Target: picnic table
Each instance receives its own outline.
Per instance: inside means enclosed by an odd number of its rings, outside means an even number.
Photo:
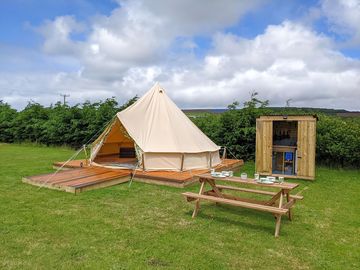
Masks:
[[[195,208],[192,217],[195,218],[200,208],[200,201],[202,200],[225,204],[267,212],[273,214],[276,220],[275,225],[275,237],[279,236],[281,220],[282,216],[285,215],[292,221],[292,208],[297,200],[302,200],[303,196],[289,194],[300,185],[288,182],[268,184],[258,182],[254,179],[242,179],[239,177],[226,177],[224,178],[214,177],[210,174],[202,174],[197,176],[201,184],[199,193],[186,192],[182,193],[186,198],[188,202],[195,201]],[[258,194],[267,196],[267,200],[261,200],[236,196],[224,193],[225,190],[229,190],[241,192]],[[241,187],[244,186],[261,187],[265,187],[273,189],[274,191]],[[218,184],[219,181],[238,184],[238,186],[224,185]],[[206,185],[210,186],[210,190],[205,190]]]

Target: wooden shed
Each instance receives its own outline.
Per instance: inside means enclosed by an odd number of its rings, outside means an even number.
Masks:
[[[317,117],[309,115],[273,115],[271,116],[260,116],[256,121],[256,172],[262,175],[284,176],[288,178],[298,178],[314,180],[315,176],[315,161],[316,139],[316,125]]]

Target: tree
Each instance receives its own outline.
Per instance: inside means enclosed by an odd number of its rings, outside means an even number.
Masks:
[[[46,108],[38,103],[34,102],[29,102],[25,109],[20,112],[16,114],[16,116],[13,121],[13,124],[11,128],[14,140],[14,141],[21,142],[25,141],[41,143],[45,143],[44,134],[45,136],[45,129],[44,125],[49,118],[49,114],[50,108]]]
[[[13,142],[14,140],[11,129],[14,119],[16,116],[16,110],[11,108],[10,104],[4,103],[1,99],[0,101],[0,142]]]
[[[269,100],[263,100],[265,101],[260,100],[257,98],[258,94],[259,93],[254,90],[250,93],[250,100],[245,102],[244,103],[244,107],[247,108],[253,109],[258,107],[259,108],[264,108],[268,106],[269,102]]]
[[[139,99],[138,95],[135,95],[134,97],[130,99],[125,103],[121,106],[120,105],[119,111],[121,111],[132,105],[134,103]]]
[[[231,104],[230,104],[227,106],[228,110],[236,110],[237,108],[240,104],[238,101],[235,101]]]

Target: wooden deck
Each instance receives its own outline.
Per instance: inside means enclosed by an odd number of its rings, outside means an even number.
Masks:
[[[203,170],[193,170],[180,172],[172,171],[146,171],[136,170],[134,177],[134,181],[144,182],[148,183],[164,185],[178,187],[184,187],[192,184],[199,181],[196,175],[203,174],[209,172],[208,168]],[[235,171],[240,169],[243,164],[243,160],[224,159],[222,163],[215,168],[216,171],[231,170]]]
[[[128,169],[113,169],[97,166],[89,166],[85,160],[74,160],[65,164],[65,162],[54,162],[54,168],[58,168],[62,167],[63,170],[54,175],[53,173],[33,176],[23,178],[23,182],[38,186],[54,189],[61,190],[68,192],[77,193],[87,190],[95,189],[110,186],[129,181],[133,171]],[[133,181],[178,187],[184,187],[192,184],[198,181],[197,175],[209,172],[206,168],[205,170],[196,170],[180,172],[170,171],[148,171],[136,170],[134,176]],[[215,168],[217,171],[228,170],[239,170],[243,164],[243,160],[224,159],[222,163]]]
[[[82,168],[78,168],[69,170],[60,171],[56,174],[53,173],[33,176],[23,178],[23,182],[42,187],[66,191],[66,192],[77,193],[87,190],[95,189],[110,186],[129,181],[131,172],[128,170],[114,170],[105,168],[97,167],[86,167]]]

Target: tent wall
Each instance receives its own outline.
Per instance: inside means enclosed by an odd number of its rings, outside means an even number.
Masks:
[[[192,153],[144,153],[144,161],[143,168],[146,170],[173,170],[178,171],[182,170],[203,169],[213,167],[221,163],[219,151],[214,152]]]
[[[177,153],[144,153],[143,156],[143,168],[146,170],[181,170],[182,154],[178,153]]]
[[[195,153],[145,153],[137,146],[137,154],[142,168],[146,170],[172,170],[176,171],[198,169],[203,169],[213,167],[221,163],[219,151]],[[97,157],[109,155],[118,155],[121,147],[135,147],[134,141],[130,138],[119,119],[115,119],[105,130],[93,146],[92,159],[93,161]]]
[[[212,167],[216,166],[220,164],[221,164],[221,160],[219,151],[214,151],[216,152],[212,152],[211,155],[211,160],[212,158],[211,163]]]

